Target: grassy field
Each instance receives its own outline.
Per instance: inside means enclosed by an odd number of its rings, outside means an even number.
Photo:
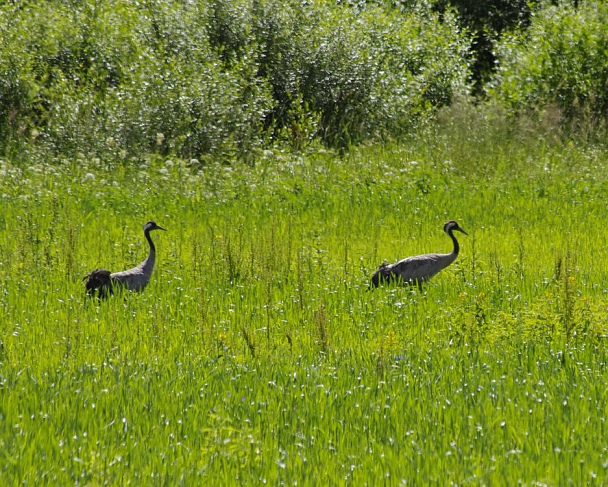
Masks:
[[[300,156],[261,152],[254,166],[201,165],[168,160],[102,161],[86,158],[29,167],[0,164],[0,476],[9,485],[518,485],[605,485],[608,472],[608,346],[608,257],[606,224],[608,158],[605,150],[531,135],[525,140],[481,127],[468,131],[465,120],[453,122],[460,127],[399,146],[368,147],[343,157],[320,151]],[[451,243],[441,228],[448,219],[456,219],[470,236],[459,235],[462,251],[456,263],[420,291],[392,287],[368,292],[368,281],[377,264],[424,252],[450,250]],[[148,253],[141,228],[150,218],[169,230],[152,234],[159,252],[152,282],[143,294],[115,297],[99,305],[84,298],[82,276],[99,266],[119,271],[139,263]]]

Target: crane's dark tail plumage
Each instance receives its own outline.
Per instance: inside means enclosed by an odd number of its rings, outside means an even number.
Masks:
[[[379,266],[372,276],[368,289],[370,291],[380,286],[387,285],[410,286],[417,286],[421,291],[424,279],[413,279],[406,281],[395,271],[395,264],[390,264],[385,262]]]
[[[389,281],[393,277],[390,270],[390,264],[386,263],[381,264],[378,268],[374,273],[369,284],[368,291],[372,290]]]
[[[111,279],[111,272],[105,269],[98,268],[94,270],[82,279],[86,280],[85,287],[87,295],[94,298],[103,299],[113,294],[115,279]]]

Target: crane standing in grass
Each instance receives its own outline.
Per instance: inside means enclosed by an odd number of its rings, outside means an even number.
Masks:
[[[455,261],[459,253],[459,244],[453,232],[458,231],[468,235],[453,219],[444,224],[444,230],[452,240],[454,247],[452,252],[447,254],[433,253],[410,257],[404,259],[394,264],[382,264],[375,272],[372,277],[371,284],[374,288],[388,282],[396,281],[404,285],[418,285],[419,287],[425,282]]]
[[[111,294],[113,294],[114,288],[119,287],[129,290],[136,291],[141,291],[146,287],[150,280],[155,263],[156,251],[155,246],[150,236],[150,232],[154,230],[166,230],[152,221],[148,221],[143,228],[145,237],[149,244],[149,253],[147,258],[139,265],[131,269],[119,272],[112,273],[105,269],[98,268],[87,275],[83,280],[86,280],[85,287],[88,295],[92,297],[96,295],[100,299],[106,298]]]

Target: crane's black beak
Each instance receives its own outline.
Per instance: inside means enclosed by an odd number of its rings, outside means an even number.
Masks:
[[[468,236],[469,234],[464,230],[460,227],[457,227],[453,229],[456,230],[457,230]]]

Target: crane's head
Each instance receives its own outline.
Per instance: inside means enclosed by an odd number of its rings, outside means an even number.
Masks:
[[[167,230],[158,225],[153,221],[149,221],[143,226],[144,232],[148,232],[154,230],[161,230],[165,231]]]
[[[465,236],[469,234],[461,228],[456,221],[452,220],[451,220],[444,224],[444,230],[448,235],[453,231],[459,231],[465,234]]]

